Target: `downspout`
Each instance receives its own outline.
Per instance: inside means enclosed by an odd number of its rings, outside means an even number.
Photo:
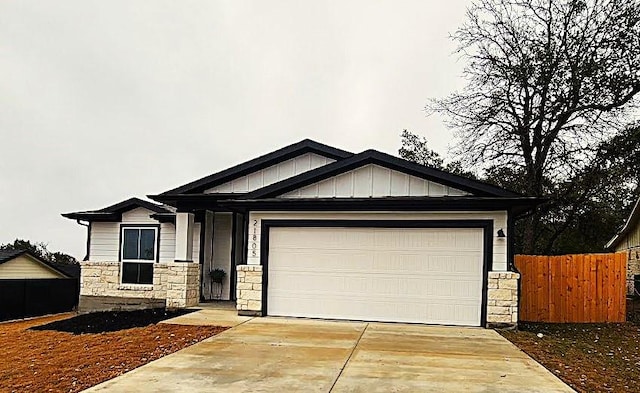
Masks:
[[[91,224],[90,220],[87,224],[82,223],[80,219],[75,220],[79,225],[84,226],[87,228],[87,233],[86,250],[86,254],[84,258],[83,257],[83,261],[88,261],[89,259],[90,244],[91,230]]]

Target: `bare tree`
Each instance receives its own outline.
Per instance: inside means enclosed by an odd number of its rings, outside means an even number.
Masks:
[[[509,167],[525,176],[522,192],[535,196],[545,196],[553,192],[546,185],[572,181],[595,158],[600,144],[622,130],[632,117],[636,95],[640,90],[640,3],[635,0],[479,0],[467,10],[467,21],[452,37],[459,43],[459,52],[469,63],[463,72],[468,82],[464,89],[446,98],[430,102],[426,109],[445,114],[458,139],[457,151],[467,163]],[[525,234],[525,252],[531,252],[534,246],[534,232],[541,219],[539,212],[531,218]]]

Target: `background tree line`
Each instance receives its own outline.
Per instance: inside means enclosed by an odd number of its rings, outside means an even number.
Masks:
[[[78,261],[72,256],[58,251],[54,252],[48,250],[48,246],[46,243],[38,242],[32,242],[28,240],[16,239],[12,243],[0,244],[0,251],[26,250],[45,261],[55,265],[77,265]]]
[[[402,146],[399,152],[402,157],[456,173],[477,178],[530,196],[546,198],[547,202],[516,224],[517,252],[547,254],[602,252],[604,244],[624,222],[632,205],[639,196],[640,162],[640,124],[637,120],[637,95],[640,91],[640,4],[634,0],[478,0],[468,8],[466,22],[451,36],[459,45],[458,54],[467,62],[463,72],[467,83],[463,89],[444,98],[431,100],[426,107],[428,112],[442,114],[455,135],[456,144],[451,153],[455,159],[446,162],[440,155],[429,148],[425,139],[405,130],[402,134]]]

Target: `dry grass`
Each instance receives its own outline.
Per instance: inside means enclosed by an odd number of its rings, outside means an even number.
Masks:
[[[42,329],[38,330],[29,328],[67,319],[62,324],[67,327],[74,326],[74,314],[64,314],[25,321],[4,323],[0,324],[0,348],[2,348],[2,362],[0,362],[0,392],[77,392],[122,374],[128,371],[205,339],[226,329],[219,327],[207,327],[161,324],[145,324],[144,317],[140,322],[142,326],[107,332],[74,334],[66,331]],[[90,327],[95,330],[94,324]]]
[[[632,323],[625,324],[524,324],[519,331],[505,331],[500,333],[572,387],[579,392],[640,392],[640,327]]]

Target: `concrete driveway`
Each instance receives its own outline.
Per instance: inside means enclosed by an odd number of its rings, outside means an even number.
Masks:
[[[574,391],[494,331],[477,328],[438,327],[419,325],[343,322],[282,318],[256,318],[241,323],[217,336],[160,359],[93,388],[88,391],[131,392],[290,392],[294,391],[317,392],[571,392]]]

